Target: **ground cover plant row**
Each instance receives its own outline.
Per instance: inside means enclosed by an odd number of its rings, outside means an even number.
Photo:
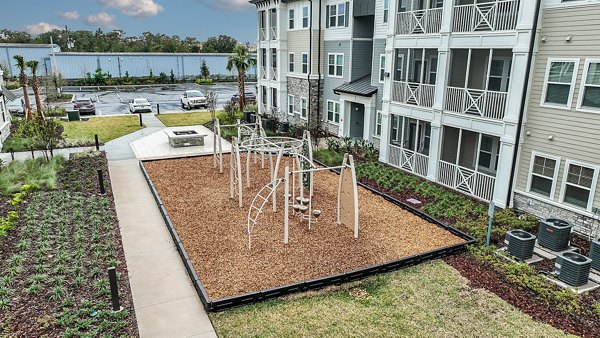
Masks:
[[[583,295],[577,295],[568,290],[562,289],[544,278],[540,272],[553,270],[553,262],[549,261],[542,264],[531,266],[519,263],[511,263],[491,252],[502,245],[506,230],[521,229],[534,233],[538,232],[538,219],[528,214],[521,214],[509,209],[497,210],[494,220],[491,239],[492,249],[485,249],[482,245],[485,241],[488,220],[486,204],[450,190],[401,170],[379,162],[358,162],[357,167],[357,177],[359,181],[403,201],[409,198],[415,198],[423,202],[417,208],[478,238],[479,244],[471,249],[469,253],[449,258],[445,260],[471,280],[474,286],[488,289],[537,319],[551,324],[568,332],[586,336],[592,336],[600,331],[600,290]],[[590,242],[574,234],[572,244],[578,248],[583,254],[587,253]],[[325,160],[336,162],[340,155],[327,150],[324,155]]]
[[[122,246],[112,199],[110,195],[99,196],[94,182],[95,176],[85,175],[86,171],[96,168],[106,169],[105,157],[91,154],[67,161],[59,175],[58,190],[39,190],[28,193],[18,211],[18,222],[0,241],[0,247],[3,254],[0,259],[0,333],[7,336],[60,336],[67,337],[84,336],[88,337],[105,336],[137,336],[137,329]],[[123,312],[111,312],[107,267],[116,266]],[[71,172],[78,174],[70,177]]]

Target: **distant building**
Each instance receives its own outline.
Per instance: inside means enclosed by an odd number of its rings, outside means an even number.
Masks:
[[[537,52],[532,70],[532,80],[529,92],[525,123],[522,129],[518,173],[514,191],[514,207],[541,217],[556,217],[574,222],[580,232],[589,232],[592,218],[600,216],[600,190],[597,185],[600,168],[600,47],[598,36],[600,29],[600,1],[573,1],[545,0],[541,15],[541,30],[538,37]]]
[[[0,69],[0,147],[10,134],[10,129],[11,121],[8,109],[6,104],[7,100],[11,100],[15,99],[15,95],[8,91],[4,85],[4,74],[2,69]]]

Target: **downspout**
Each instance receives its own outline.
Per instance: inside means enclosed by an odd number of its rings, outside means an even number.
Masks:
[[[317,123],[321,124],[321,120],[319,114],[321,106],[320,100],[321,86],[321,64],[322,58],[321,51],[322,17],[322,0],[319,0],[319,18],[318,49],[317,63],[318,67],[318,73],[317,96]]]
[[[309,0],[310,6],[310,10],[309,8],[310,13],[309,30],[309,56],[308,61],[309,63],[308,67],[309,69],[307,77],[309,94],[308,92],[308,102],[307,123],[307,127],[310,131],[311,111],[311,97],[312,95],[310,78],[312,74],[312,43],[313,35],[312,37],[313,17],[313,4],[312,0]]]
[[[519,143],[527,102],[530,79],[532,75],[531,72],[533,56],[537,34],[538,24],[540,14],[541,0],[537,0],[531,37],[530,40],[530,46],[526,69],[527,76],[525,80],[521,102],[521,108],[519,116],[516,134],[516,143],[513,155],[511,173],[509,183],[508,195],[506,205],[509,206],[512,200],[514,183],[516,173],[517,161],[520,148]]]

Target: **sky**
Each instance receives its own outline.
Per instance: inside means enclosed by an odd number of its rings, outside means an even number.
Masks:
[[[147,31],[183,37],[190,36],[202,41],[212,36],[223,34],[231,36],[241,42],[254,42],[256,38],[256,8],[246,0],[50,0],[16,1],[12,0],[2,4],[2,11],[0,15],[0,29],[21,30],[36,35],[56,28],[63,29],[67,25],[70,30],[89,30],[94,31],[99,28],[105,31],[116,29],[123,29],[126,36],[138,36]]]

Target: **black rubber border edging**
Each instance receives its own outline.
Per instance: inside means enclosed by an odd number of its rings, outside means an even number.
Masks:
[[[377,274],[416,265],[423,262],[444,257],[465,251],[467,245],[473,244],[477,241],[471,236],[457,229],[442,223],[431,216],[416,209],[394,198],[358,182],[358,185],[396,205],[444,229],[465,240],[463,243],[446,247],[368,267],[348,272],[286,285],[265,290],[252,292],[225,298],[211,300],[195,270],[181,242],[156,189],[147,172],[144,165],[145,162],[152,162],[157,160],[139,161],[140,167],[151,190],[158,207],[170,233],[196,291],[206,311],[219,311],[283,296],[294,293],[317,289],[332,285],[336,285],[360,279]],[[314,161],[322,166],[322,162]],[[202,156],[189,156],[193,158]],[[333,169],[332,172],[339,173]]]

